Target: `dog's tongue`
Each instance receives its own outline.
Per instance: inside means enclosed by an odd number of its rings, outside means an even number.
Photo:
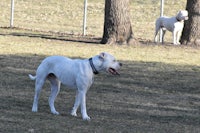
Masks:
[[[121,74],[117,71],[115,71],[116,73],[114,74],[119,75]]]
[[[120,75],[120,73],[114,69],[113,68],[109,68],[109,72],[114,75]]]

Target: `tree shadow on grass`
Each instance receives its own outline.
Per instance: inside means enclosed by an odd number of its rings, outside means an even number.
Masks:
[[[12,28],[16,30],[15,31],[9,30],[10,28],[5,27],[1,27],[1,28],[7,30],[3,32],[3,30],[0,34],[0,35],[5,36],[21,36],[25,37],[40,38],[45,39],[58,40],[62,41],[77,42],[96,44],[100,44],[101,38],[98,38],[93,36],[89,36],[77,35],[64,33],[54,32],[50,32],[34,31],[25,29],[17,28]]]
[[[43,128],[46,127],[51,127],[50,124],[57,123],[54,127],[58,132],[71,131],[78,132],[82,131],[101,132],[152,132],[156,133],[165,132],[199,132],[200,130],[199,123],[200,125],[200,81],[200,67],[196,66],[186,66],[174,65],[157,62],[147,62],[125,61],[120,61],[124,64],[121,70],[121,75],[116,77],[108,74],[100,74],[95,77],[95,82],[88,92],[87,97],[88,114],[92,116],[92,122],[87,124],[79,118],[74,118],[69,115],[69,111],[73,105],[75,92],[72,90],[64,89],[64,86],[61,87],[61,91],[56,100],[56,104],[57,110],[61,112],[61,116],[54,116],[50,114],[48,104],[49,86],[45,85],[40,97],[39,106],[39,112],[35,114],[31,112],[32,103],[34,92],[34,82],[28,79],[28,73],[35,74],[36,69],[45,56],[35,55],[0,55],[1,66],[0,73],[1,73],[0,96],[1,121],[0,128],[6,132],[9,126],[14,128],[8,131],[23,131],[37,125],[37,131],[41,132],[48,131],[52,131],[52,128]],[[13,126],[13,123],[18,123],[17,126]],[[37,119],[41,124],[36,124]],[[62,122],[64,118],[66,121]],[[78,113],[80,117],[80,111]]]

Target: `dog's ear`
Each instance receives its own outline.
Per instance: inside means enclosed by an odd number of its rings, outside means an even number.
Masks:
[[[176,18],[179,22],[180,21],[183,20],[182,11],[181,10],[177,13]]]
[[[99,54],[99,59],[104,60],[105,57],[105,53],[103,52]]]
[[[177,16],[180,16],[181,15],[181,11],[180,9],[177,13]]]

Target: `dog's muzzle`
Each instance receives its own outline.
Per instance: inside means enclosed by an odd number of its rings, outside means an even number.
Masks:
[[[112,74],[113,75],[120,75],[120,73],[115,69],[110,67],[108,70],[108,72]],[[119,63],[120,68],[122,65],[122,63]]]

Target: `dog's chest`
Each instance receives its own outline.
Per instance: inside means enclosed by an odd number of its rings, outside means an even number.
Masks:
[[[181,31],[183,29],[184,23],[182,22],[176,22],[174,25],[174,30],[177,31]]]

